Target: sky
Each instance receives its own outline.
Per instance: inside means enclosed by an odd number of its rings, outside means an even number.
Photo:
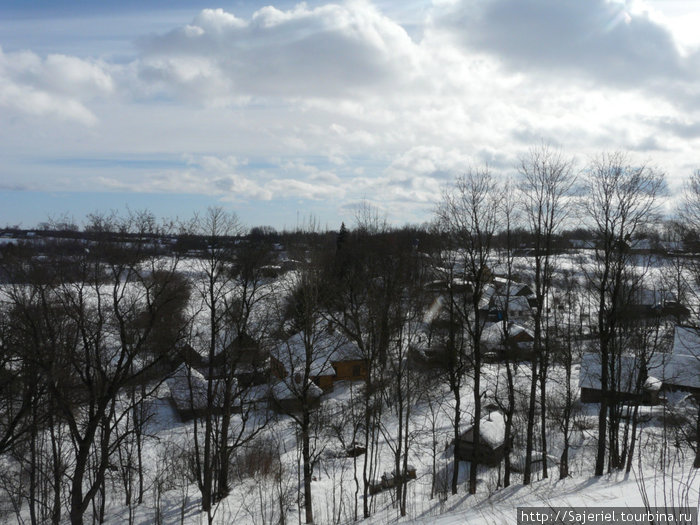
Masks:
[[[516,175],[518,162],[532,148],[547,142],[574,159],[577,172],[603,152],[625,151],[631,164],[647,164],[665,172],[672,194],[700,164],[700,5],[692,0],[479,0],[296,2],[165,0],[105,2],[101,0],[0,0],[0,226],[19,224],[30,229],[46,219],[69,217],[80,223],[88,212],[151,209],[158,217],[185,218],[214,205],[236,212],[244,224],[292,228],[310,220],[332,230],[352,221],[363,201],[377,207],[393,224],[418,224],[431,219],[442,188],[461,173],[487,165],[498,179]]]

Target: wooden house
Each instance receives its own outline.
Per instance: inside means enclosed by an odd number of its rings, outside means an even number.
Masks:
[[[460,434],[459,453],[458,459],[471,462],[475,461],[479,464],[490,466],[497,466],[502,461],[505,454],[506,447],[505,434],[505,421],[503,415],[499,412],[491,412],[480,420],[479,439],[478,453],[476,449],[476,440],[473,426]]]
[[[309,377],[312,382],[324,391],[332,390],[335,376],[335,371],[331,363],[334,352],[342,343],[337,332],[330,332],[322,331],[311,336],[311,340],[306,340],[303,331],[289,336],[286,340],[281,342],[272,349],[271,356],[275,361],[276,375],[280,380],[286,380],[293,376],[306,373],[307,359],[307,345],[311,346],[310,350]]]
[[[230,374],[237,379],[242,386],[252,386],[266,384],[273,378],[282,377],[283,369],[277,359],[273,356],[254,339],[246,334],[242,334],[216,353],[212,362],[213,370],[212,378],[224,378]],[[196,366],[206,377],[209,373],[209,359],[204,355],[201,365]]]
[[[165,381],[170,391],[170,400],[182,421],[203,417],[206,413],[208,406],[207,393],[208,381],[198,370],[183,364]],[[225,411],[234,412],[240,411],[240,402],[228,407],[224,406],[223,397],[223,384],[216,380],[213,386],[214,397],[212,401],[211,409],[213,414],[220,414]],[[232,388],[236,391],[237,385],[233,384]]]
[[[624,355],[615,360],[614,375],[610,378],[607,393],[607,398],[612,401],[645,404],[657,404],[659,400],[658,383],[653,379],[660,371],[658,364],[652,361],[646,362],[634,355]],[[599,354],[595,353],[583,353],[580,369],[579,382],[581,393],[581,402],[586,403],[599,403],[603,398],[603,394],[601,382],[601,359]]]
[[[270,387],[270,407],[277,412],[289,414],[299,412],[303,409],[303,405],[305,401],[310,408],[314,408],[319,405],[323,390],[312,381],[307,382],[305,388],[303,380],[300,374],[296,373],[281,380]]]
[[[358,346],[354,343],[348,341],[341,345],[334,353],[331,359],[332,366],[335,372],[334,381],[344,380],[347,381],[366,381],[368,377],[368,371],[366,362]]]
[[[517,361],[528,361],[532,359],[533,355],[533,347],[534,337],[531,331],[520,325],[514,322],[499,321],[484,328],[482,335],[482,344],[486,359],[493,361],[502,361],[506,360]]]
[[[678,301],[676,296],[671,292],[662,288],[635,288],[637,289],[623,291],[626,298],[626,303],[620,313],[623,318],[634,322],[640,320],[661,318],[673,320],[677,322],[684,322],[690,317],[690,310]]]
[[[623,355],[617,364],[616,376],[613,388],[609,388],[608,396],[612,399],[645,404],[658,404],[664,391],[678,391],[689,392],[700,400],[700,330],[692,327],[676,326],[674,332],[674,341],[671,353],[656,353],[645,362],[632,355]],[[600,402],[602,395],[600,380],[600,356],[596,354],[583,354],[580,375],[581,397],[582,402]]]
[[[676,326],[674,332],[674,340],[671,354],[659,354],[651,358],[658,370],[657,376],[661,378],[663,391],[683,391],[691,393],[700,401],[700,330],[694,327]]]

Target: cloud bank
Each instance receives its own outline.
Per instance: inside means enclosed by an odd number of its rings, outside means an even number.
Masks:
[[[672,27],[661,23],[653,0],[616,1],[608,0],[441,0],[407,12],[362,1],[279,8],[268,6],[243,14],[222,9],[203,9],[170,28],[139,37],[131,55],[117,58],[53,53],[44,56],[0,42],[0,108],[7,117],[0,127],[0,152],[5,160],[0,186],[55,191],[78,190],[196,194],[233,204],[258,203],[261,217],[267,206],[283,206],[292,217],[298,209],[320,207],[334,220],[347,217],[356,202],[366,198],[384,207],[392,220],[416,222],[428,218],[442,185],[471,166],[487,164],[503,177],[513,175],[519,157],[532,145],[546,140],[577,157],[579,167],[600,150],[624,149],[641,162],[652,160],[677,181],[690,174],[700,142],[700,53],[691,47],[679,47]],[[86,158],[117,159],[100,164],[79,162]]]

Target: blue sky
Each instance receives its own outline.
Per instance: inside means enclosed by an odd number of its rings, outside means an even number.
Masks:
[[[370,201],[396,223],[429,221],[442,187],[465,169],[487,163],[500,178],[516,174],[518,159],[542,141],[550,142],[575,159],[578,170],[602,151],[623,150],[631,161],[651,164],[666,172],[672,192],[699,166],[700,116],[700,8],[688,0],[571,1],[551,0],[475,0],[306,2],[222,2],[174,0],[101,2],[13,1],[0,2],[0,225],[20,223],[27,227],[64,213],[79,219],[96,210],[148,208],[164,217],[184,217],[215,204],[237,212],[245,224],[293,227],[300,217],[312,216],[331,228],[352,220],[359,202]]]

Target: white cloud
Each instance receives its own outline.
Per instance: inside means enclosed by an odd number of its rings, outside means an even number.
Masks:
[[[379,12],[370,3],[358,1],[342,5],[329,4],[309,9],[303,3],[288,12],[269,6],[256,11],[247,21],[221,9],[205,9],[190,24],[167,33],[141,40],[141,77],[150,82],[160,82],[165,92],[175,89],[178,95],[187,97],[204,94],[224,98],[242,95],[288,97],[339,97],[357,94],[357,90],[371,91],[383,86],[397,86],[409,81],[418,63],[418,47],[401,26]]]
[[[6,53],[0,47],[0,105],[11,111],[42,117],[48,116],[75,121],[88,125],[96,124],[97,118],[85,104],[86,101],[111,93],[114,88],[113,79],[102,64],[64,55],[49,55],[44,59],[29,51]]]

